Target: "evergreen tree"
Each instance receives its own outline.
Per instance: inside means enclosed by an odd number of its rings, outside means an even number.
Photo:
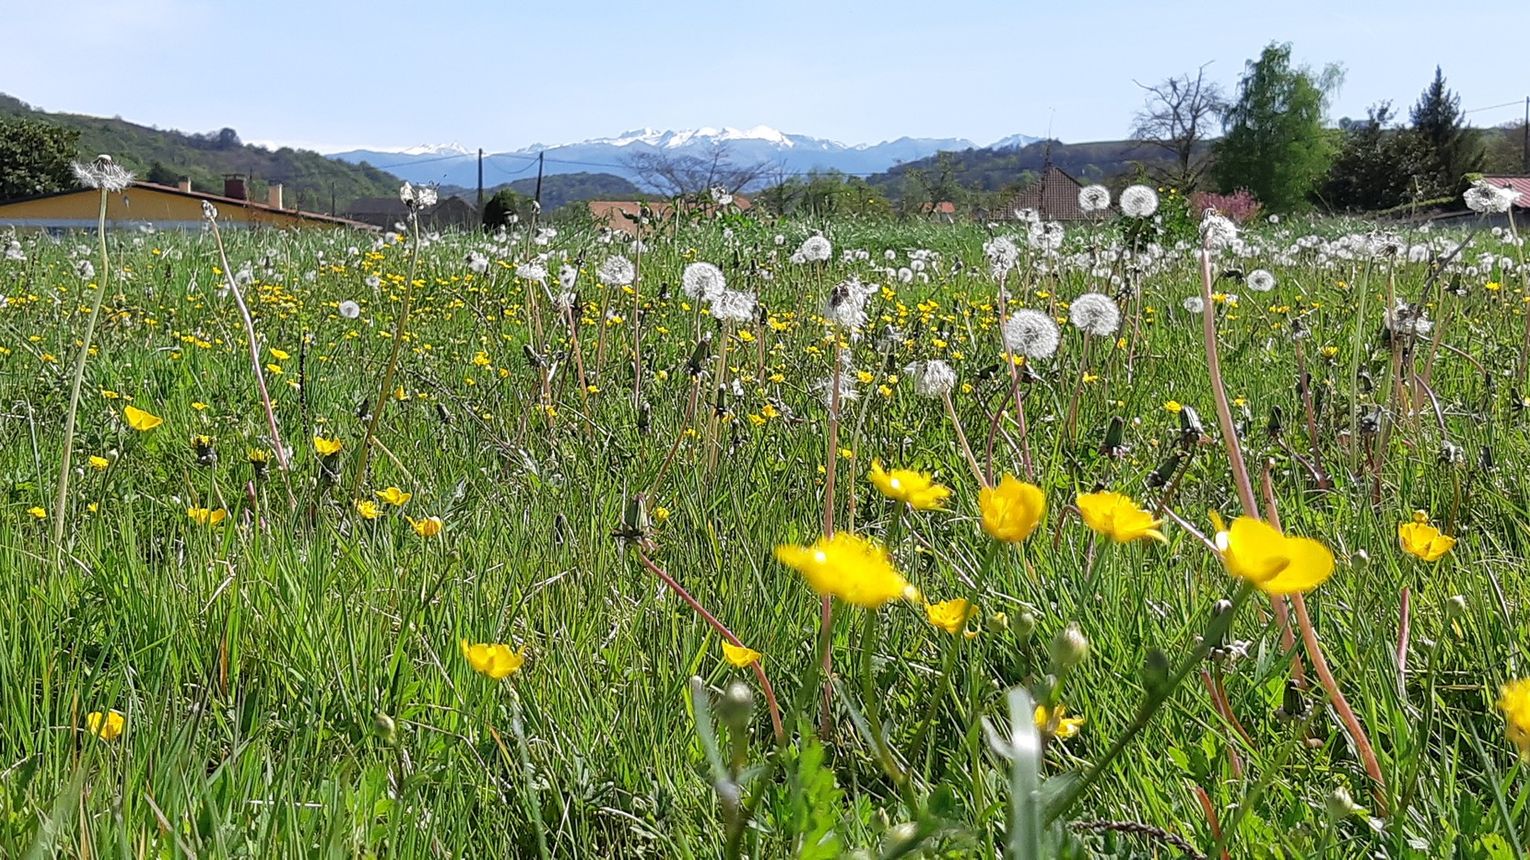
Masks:
[[[1257,60],[1249,62],[1238,87],[1238,98],[1225,116],[1225,135],[1216,148],[1215,180],[1224,192],[1247,187],[1268,209],[1278,212],[1304,208],[1310,195],[1327,172],[1334,153],[1334,142],[1322,125],[1328,96],[1343,78],[1341,70],[1332,64],[1319,73],[1291,66],[1291,44],[1270,43]]]
[[[1447,88],[1441,69],[1437,66],[1434,79],[1421,95],[1411,112],[1411,123],[1426,151],[1426,159],[1419,178],[1428,197],[1454,197],[1467,187],[1466,174],[1481,171],[1484,159],[1484,151],[1473,130],[1466,126],[1458,95]]]
[[[1330,209],[1342,211],[1373,211],[1397,207],[1420,197],[1414,182],[1424,160],[1421,139],[1413,130],[1392,128],[1393,113],[1389,101],[1369,108],[1367,119],[1360,121],[1343,120],[1340,124],[1343,143],[1323,183],[1320,194],[1321,202]]]
[[[144,179],[148,182],[168,186],[175,186],[179,183],[181,176],[174,170],[170,168],[160,161],[154,160],[151,165]]]

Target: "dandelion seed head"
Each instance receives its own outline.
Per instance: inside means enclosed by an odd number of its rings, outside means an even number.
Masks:
[[[1003,325],[1003,337],[1006,348],[1013,353],[1032,359],[1044,359],[1055,353],[1060,340],[1060,332],[1054,320],[1048,314],[1032,309],[1019,309]]]
[[[832,245],[823,235],[812,235],[802,242],[794,256],[800,257],[800,262],[823,262],[829,260],[832,254]]]
[[[942,398],[954,389],[957,377],[953,368],[946,362],[937,359],[911,363],[905,367],[905,374],[912,382],[918,396],[928,398]]]
[[[1072,324],[1085,333],[1102,337],[1114,334],[1120,325],[1120,311],[1115,302],[1107,296],[1096,291],[1079,296],[1069,307],[1069,319]]]
[[[724,289],[713,298],[710,309],[712,316],[719,321],[745,323],[752,320],[756,305],[756,298],[753,293]]]
[[[635,268],[632,261],[621,255],[614,255],[606,258],[597,269],[597,277],[601,283],[611,286],[626,286],[632,284],[635,277]]]
[[[1140,218],[1150,217],[1156,213],[1159,205],[1159,199],[1157,193],[1150,187],[1138,184],[1130,186],[1123,190],[1118,201],[1122,212],[1129,217]]]
[[[1496,186],[1485,179],[1477,179],[1463,195],[1463,201],[1470,210],[1482,214],[1498,214],[1508,212],[1521,195],[1512,188]]]
[[[708,262],[700,261],[687,265],[683,271],[681,280],[682,292],[692,300],[709,302],[726,288],[726,279],[722,271],[716,266]]]
[[[340,302],[338,306],[338,312],[341,317],[347,319],[355,319],[359,317],[361,312],[360,306],[354,301],[348,300]]]
[[[1270,292],[1276,285],[1276,280],[1272,273],[1264,269],[1256,269],[1247,275],[1245,282],[1249,289],[1258,292]]]
[[[1096,212],[1105,210],[1110,206],[1111,198],[1109,190],[1104,185],[1094,184],[1080,189],[1078,196],[1079,207],[1086,212]]]

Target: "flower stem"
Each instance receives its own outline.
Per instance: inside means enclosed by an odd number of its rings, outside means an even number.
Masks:
[[[401,309],[395,323],[389,357],[381,378],[378,392],[359,454],[352,489],[352,496],[359,499],[366,476],[372,442],[376,434],[382,412],[390,395],[398,365],[403,341],[407,333],[407,324],[411,309],[413,285],[417,266],[420,237],[417,211],[411,208],[411,253],[408,274],[405,282]]]
[[[97,289],[73,371],[69,406],[66,414],[63,450],[54,509],[53,541],[55,552],[55,567],[61,567],[63,550],[62,543],[65,523],[74,436],[81,385],[109,275],[109,258],[105,236],[108,195],[107,189],[101,188],[98,221],[98,235],[102,266]]]

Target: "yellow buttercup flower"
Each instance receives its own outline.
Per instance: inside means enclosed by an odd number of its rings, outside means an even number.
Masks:
[[[1325,582],[1331,575],[1334,565],[1332,553],[1321,543],[1311,538],[1286,536],[1265,521],[1245,516],[1236,518],[1230,528],[1226,528],[1220,516],[1213,512],[1212,517],[1217,530],[1215,541],[1226,569],[1233,576],[1250,581],[1263,592],[1272,596],[1310,591]]]
[[[1456,543],[1456,538],[1440,533],[1439,529],[1429,524],[1428,515],[1423,511],[1415,511],[1411,522],[1401,523],[1398,528],[1399,542],[1403,550],[1427,562],[1434,562],[1448,553]]]
[[[314,448],[321,456],[328,457],[338,454],[343,449],[343,442],[340,440],[316,435],[313,440]]]
[[[1045,705],[1037,704],[1034,714],[1034,723],[1039,732],[1058,739],[1066,739],[1076,736],[1085,721],[1085,717],[1066,717],[1067,710],[1065,705],[1059,703],[1055,708],[1049,709]]]
[[[41,520],[46,519],[47,515],[47,511],[43,508],[39,506],[34,506],[28,509],[27,513],[36,519]]]
[[[918,510],[938,509],[944,500],[951,495],[951,490],[934,482],[931,476],[916,471],[900,469],[885,472],[879,460],[873,460],[868,478],[883,495],[893,500],[905,503]]]
[[[95,471],[104,471],[110,466],[110,462],[107,458],[95,455],[91,455],[88,459],[89,464]]]
[[[89,731],[103,741],[114,741],[122,734],[125,728],[125,716],[115,709],[104,713],[100,712],[90,712],[86,717],[86,725]]]
[[[273,347],[269,349],[270,355],[279,361],[285,361],[290,358],[290,354],[280,349]]]
[[[1508,683],[1500,687],[1500,697],[1496,705],[1504,713],[1507,723],[1507,737],[1517,746],[1522,757],[1530,760],[1530,678],[1522,678]]]
[[[1163,542],[1167,540],[1158,527],[1163,521],[1154,519],[1150,513],[1138,507],[1130,497],[1115,492],[1104,491],[1077,495],[1076,504],[1086,525],[1095,532],[1121,543],[1142,539],[1151,539]]]
[[[438,536],[444,528],[444,523],[439,516],[430,516],[419,520],[408,519],[415,533],[422,537],[431,538]]]
[[[474,671],[496,680],[501,680],[518,672],[525,662],[525,652],[524,647],[513,652],[508,645],[496,643],[487,643],[471,644],[465,639],[460,642],[461,650],[465,658]]]
[[[143,432],[151,431],[163,424],[163,419],[137,407],[129,405],[124,407],[123,414],[130,427],[136,431]]]
[[[207,526],[214,526],[222,522],[229,513],[223,508],[213,510],[203,507],[188,507],[187,512],[188,517],[198,525]]]
[[[370,520],[378,518],[381,514],[380,510],[374,502],[368,499],[361,499],[356,501],[355,508],[358,514],[364,518]]]
[[[759,661],[762,657],[762,653],[742,645],[736,645],[725,640],[720,644],[725,658],[732,665],[739,668],[745,668]]]
[[[926,616],[932,625],[952,635],[957,635],[963,631],[969,619],[975,614],[977,608],[964,599],[958,598],[938,603],[925,605]]]
[[[784,545],[776,547],[775,554],[780,562],[802,574],[812,589],[821,595],[836,597],[848,603],[875,610],[891,600],[913,597],[916,592],[894,567],[888,554],[883,547],[853,534],[841,532],[831,537],[820,539],[810,546]]]
[[[1023,541],[1036,529],[1045,511],[1045,495],[1039,487],[1019,480],[1012,475],[1005,475],[996,487],[986,487],[980,491],[979,502],[983,530],[996,540],[1012,543]]]
[[[404,491],[395,486],[390,486],[384,490],[374,492],[378,499],[395,507],[400,507],[407,503],[412,498],[412,494]]]

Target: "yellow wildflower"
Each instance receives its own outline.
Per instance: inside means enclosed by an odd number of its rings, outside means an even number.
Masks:
[[[115,709],[104,713],[100,712],[90,712],[86,717],[86,725],[90,732],[102,740],[110,742],[116,740],[123,732],[125,728],[125,716]]]
[[[975,614],[977,608],[964,599],[958,598],[938,603],[925,605],[926,616],[932,625],[952,635],[956,635],[962,632],[970,618]]]
[[[1172,399],[1165,402],[1163,406],[1164,410],[1168,412],[1178,414],[1183,410],[1183,406],[1177,401]]]
[[[1530,760],[1530,678],[1522,678],[1503,685],[1500,689],[1500,697],[1496,705],[1504,713],[1507,723],[1507,736],[1517,746],[1522,757]]]
[[[140,432],[152,431],[163,423],[163,419],[137,407],[130,405],[123,408],[123,414],[129,425],[133,429]]]
[[[343,447],[343,442],[340,440],[317,435],[313,439],[314,448],[322,457],[330,457],[339,453]]]
[[[508,645],[496,643],[487,643],[471,644],[465,639],[460,642],[461,651],[471,667],[477,672],[495,680],[501,680],[518,672],[525,662],[525,652],[524,648],[512,652]]]
[[[355,502],[355,508],[358,514],[364,518],[370,520],[377,519],[381,514],[380,510],[372,500],[366,499],[360,499]]]
[[[290,358],[290,354],[280,349],[274,347],[269,349],[270,355],[279,361],[285,361]]]
[[[203,507],[188,507],[187,512],[188,517],[198,525],[207,526],[214,526],[219,524],[227,517],[228,513],[225,509],[210,509]]]
[[[42,520],[47,518],[47,511],[43,508],[39,506],[34,506],[28,509],[27,513],[37,520]]]
[[[1060,704],[1050,710],[1044,705],[1037,704],[1034,714],[1034,720],[1037,731],[1058,739],[1067,739],[1076,736],[1085,721],[1085,717],[1068,717],[1065,705]]]
[[[1039,487],[1019,480],[1011,475],[1005,475],[996,487],[987,487],[980,491],[979,501],[983,530],[997,540],[1013,543],[1023,541],[1037,528],[1045,510],[1045,495]]]
[[[416,534],[422,537],[431,538],[438,536],[444,528],[444,523],[439,516],[430,516],[419,520],[407,518]]]
[[[1415,511],[1411,522],[1401,523],[1398,527],[1399,542],[1403,550],[1427,562],[1434,562],[1448,553],[1456,543],[1456,538],[1440,533],[1439,529],[1429,524],[1428,514],[1423,511]]]
[[[1212,517],[1217,530],[1215,541],[1226,569],[1233,576],[1250,581],[1268,595],[1304,593],[1318,587],[1331,576],[1334,564],[1332,553],[1321,543],[1311,538],[1286,536],[1265,521],[1245,516],[1236,518],[1230,528],[1226,528],[1220,516],[1213,512]]]
[[[916,592],[894,567],[888,554],[883,547],[851,533],[841,532],[831,537],[822,538],[810,546],[784,545],[776,547],[775,554],[780,562],[798,571],[819,595],[836,597],[848,603],[875,610],[891,600],[912,597]]]
[[[399,488],[395,486],[389,486],[385,490],[374,492],[378,499],[386,503],[395,507],[400,507],[410,501],[412,497],[411,493],[403,491]]]
[[[869,479],[883,495],[895,501],[903,502],[918,510],[939,509],[943,501],[951,495],[951,490],[934,482],[931,476],[911,470],[895,469],[890,472],[884,470],[879,460],[873,459]]]
[[[1166,538],[1158,528],[1162,521],[1153,519],[1150,513],[1138,507],[1134,501],[1123,494],[1107,491],[1079,495],[1075,501],[1086,525],[1095,532],[1109,537],[1119,543],[1148,538],[1166,543]]]
[[[741,644],[737,645],[724,640],[721,645],[726,660],[735,667],[745,668],[759,661],[762,657],[762,653]]]

